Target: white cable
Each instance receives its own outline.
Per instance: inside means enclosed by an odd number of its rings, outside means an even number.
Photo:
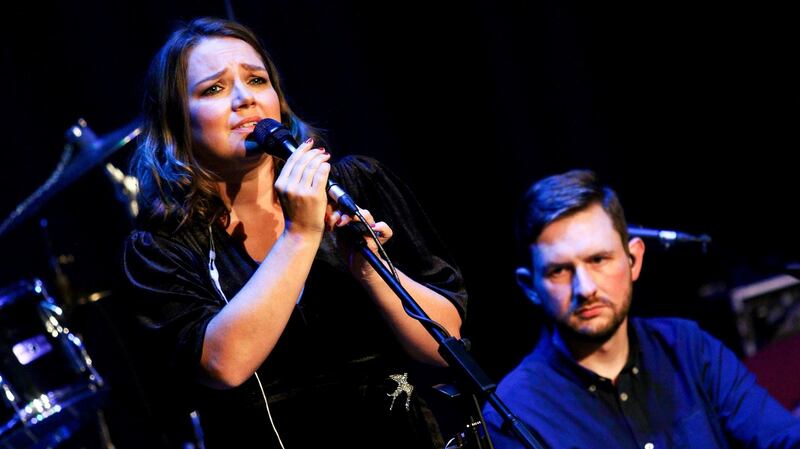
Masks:
[[[279,443],[281,448],[286,449],[285,448],[278,431],[274,423],[269,406],[266,396],[265,391],[259,376],[257,372],[255,372],[254,375],[256,379],[260,389],[265,405],[268,415],[269,420],[272,428]]]
[[[209,259],[208,267],[210,276],[218,293],[227,305],[229,302],[221,287],[219,280],[219,274],[216,268],[215,263],[216,255],[211,226],[209,226],[209,238],[210,242]],[[274,423],[273,419],[263,385],[257,372],[253,373],[260,389],[268,416],[270,424],[273,430],[281,448],[285,449],[285,447],[278,431]]]

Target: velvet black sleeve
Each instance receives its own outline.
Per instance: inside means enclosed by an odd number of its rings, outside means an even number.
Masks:
[[[144,231],[134,231],[126,242],[123,261],[125,274],[131,287],[130,300],[138,321],[149,332],[152,339],[159,346],[152,349],[162,357],[174,374],[192,379],[196,378],[202,352],[203,341],[207,325],[223,305],[210,283],[204,258],[198,253],[167,236]]]
[[[407,185],[385,167],[375,160],[364,156],[348,156],[333,164],[332,176],[354,199],[359,206],[370,211],[376,221],[385,221],[392,229],[394,234],[385,247],[395,266],[412,278],[447,298],[454,304],[463,318],[466,310],[467,294],[461,273],[424,211]]]

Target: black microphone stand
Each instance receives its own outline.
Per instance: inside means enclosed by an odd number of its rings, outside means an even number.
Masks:
[[[430,319],[427,315],[400,283],[383,264],[377,255],[370,250],[364,238],[365,225],[358,222],[348,224],[349,228],[346,232],[347,238],[352,240],[363,256],[377,272],[388,286],[397,294],[406,310],[427,320],[418,320],[439,344],[439,352],[456,374],[479,398],[488,400],[504,420],[504,426],[508,427],[523,444],[527,449],[545,449],[546,447],[533,435],[532,431],[519,420],[495,393],[496,385],[488,376],[468,352],[463,342],[455,337],[445,335],[440,329],[430,323]]]

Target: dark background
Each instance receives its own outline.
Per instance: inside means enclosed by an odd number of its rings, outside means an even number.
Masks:
[[[798,74],[796,66],[797,18],[787,6],[678,1],[666,3],[622,1],[610,5],[549,0],[537,2],[353,2],[232,0],[229,4],[237,19],[257,30],[276,61],[293,107],[303,118],[327,130],[334,155],[360,153],[380,158],[412,186],[463,269],[471,298],[464,332],[473,342],[473,355],[496,380],[527,352],[537,335],[537,314],[515,287],[513,219],[519,197],[536,178],[573,168],[592,168],[619,193],[631,224],[710,235],[714,241],[705,253],[694,243],[667,248],[649,240],[643,277],[636,287],[635,314],[691,317],[739,352],[740,346],[726,296],[731,288],[781,273],[785,264],[800,260],[797,214]],[[177,21],[201,15],[227,16],[224,1],[145,2],[61,2],[46,7],[31,1],[8,8],[2,29],[2,123],[6,124],[0,159],[0,216],[4,217],[48,178],[62,152],[65,131],[82,116],[100,136],[120,128],[138,115],[142,78],[151,57]],[[102,171],[96,167],[44,205],[40,213],[0,237],[0,280],[3,285],[38,276],[58,295],[49,256],[60,256],[74,297],[63,301],[68,305],[94,292],[112,291],[103,307],[113,307],[114,276],[121,244],[131,225]],[[87,347],[92,331],[125,349],[130,345],[116,324],[92,305],[75,306],[76,321],[85,322]],[[124,168],[133,145],[126,146],[110,158]],[[112,427],[122,448],[127,434]],[[115,363],[96,356],[98,368]],[[48,219],[46,239],[39,219]]]

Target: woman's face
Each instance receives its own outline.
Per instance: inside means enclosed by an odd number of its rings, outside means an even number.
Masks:
[[[252,132],[256,123],[266,117],[281,121],[279,97],[273,87],[264,63],[258,53],[247,43],[239,39],[226,37],[206,38],[191,49],[188,57],[187,84],[189,116],[195,155],[206,168],[225,172],[246,169],[248,164],[256,164],[264,156],[260,154],[248,155],[244,145],[245,138]]]

